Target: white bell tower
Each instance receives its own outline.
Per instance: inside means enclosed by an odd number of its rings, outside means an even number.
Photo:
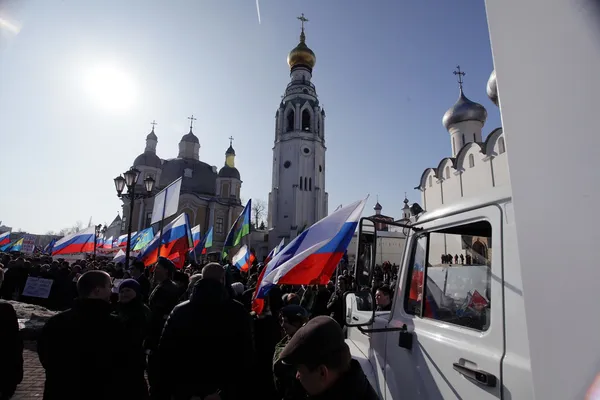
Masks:
[[[270,249],[285,238],[287,242],[303,230],[327,215],[328,205],[328,195],[325,190],[325,111],[321,109],[315,87],[311,81],[313,68],[316,62],[316,55],[305,43],[304,23],[308,21],[303,15],[298,18],[302,24],[300,42],[288,55],[291,81],[287,86],[283,97],[275,116],[275,136],[273,152],[272,188],[269,197],[268,223]]]

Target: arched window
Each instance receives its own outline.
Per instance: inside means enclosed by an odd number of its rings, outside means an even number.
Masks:
[[[300,185],[299,183],[300,190],[303,190],[303,179],[304,178],[300,177]]]
[[[476,142],[476,135],[477,134],[473,133],[473,142]]]
[[[308,190],[307,179],[305,176],[304,180],[304,184],[305,190]]]
[[[505,142],[503,137],[500,137],[498,141],[498,152],[499,154],[503,154],[506,151],[505,146]]]
[[[302,113],[302,131],[311,131],[311,118],[308,109],[304,109]]]
[[[429,181],[428,184],[429,182],[429,187],[432,187],[432,176],[429,176]]]
[[[294,125],[295,114],[293,110],[289,110],[291,111],[287,114],[286,123],[286,132],[289,132],[294,130]]]
[[[224,183],[222,184],[221,193],[221,197],[227,197],[227,199],[230,195],[230,186],[228,183]]]
[[[448,166],[446,166],[445,171],[445,175],[446,179],[449,179],[450,177],[450,170]]]
[[[470,154],[469,157],[469,167],[472,168],[473,168],[475,163],[474,159],[474,155],[472,154]]]
[[[309,178],[309,191],[312,191],[312,178]]]
[[[462,134],[462,145],[463,147],[466,143],[465,136],[466,135]]]
[[[453,154],[456,154],[455,145],[455,138],[453,135],[452,140],[452,150]]]

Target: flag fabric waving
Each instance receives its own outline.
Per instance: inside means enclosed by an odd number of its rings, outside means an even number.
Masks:
[[[256,287],[258,288],[260,287],[265,273],[268,269],[268,265],[271,260],[285,247],[285,240],[282,238],[281,242],[270,252],[265,260],[263,269],[260,273],[258,278]],[[258,292],[256,289],[252,298],[252,310],[258,314],[262,314],[264,306],[264,295],[261,297],[257,297]]]
[[[264,262],[265,265],[278,253],[284,248],[285,244],[285,240],[286,239],[282,238],[280,243],[274,248],[271,251],[267,256]]]
[[[0,235],[0,246],[2,246],[6,245],[10,243],[10,232],[6,232],[1,234]]]
[[[192,239],[193,243],[191,251],[195,250],[200,243],[201,242],[201,238],[200,225],[198,225],[191,229]]]
[[[249,234],[250,230],[251,206],[251,198],[247,203],[242,212],[237,218],[230,230],[227,236],[223,246],[222,258],[224,259],[228,254],[228,250],[238,245],[243,237]]]
[[[57,240],[55,238],[51,240],[49,244],[46,245],[42,251],[42,254],[51,254],[53,248]]]
[[[236,255],[232,257],[232,264],[238,269],[246,273],[252,265],[255,260],[255,255],[251,253],[251,252],[247,245],[243,245],[240,249],[236,254]]]
[[[201,254],[206,254],[208,248],[212,247],[213,239],[213,229],[211,226],[208,231],[202,238],[201,242],[198,247],[199,250],[200,248]]]
[[[179,253],[186,253],[192,245],[191,236],[187,214],[183,213],[163,228],[162,243],[160,247],[160,256],[170,258]],[[157,234],[151,241],[141,252],[138,258],[142,260],[146,266],[152,265],[158,261],[159,249],[160,233]],[[180,268],[185,260],[185,255],[179,257],[180,263],[175,265]]]
[[[23,238],[21,238],[3,247],[1,251],[13,252],[17,252],[21,251],[24,242]]]
[[[95,236],[95,227],[91,226],[83,230],[64,237],[56,242],[52,250],[52,256],[63,254],[65,254],[92,252],[94,248]]]
[[[262,301],[271,287],[277,284],[301,285],[308,284],[327,284],[331,276],[346,250],[355,231],[365,205],[366,199],[351,204],[322,219],[304,231],[291,242],[267,264],[261,274],[262,278],[256,289],[255,298]]]
[[[180,177],[154,196],[154,204],[152,213],[151,226],[156,223],[177,213],[179,202],[182,177]]]
[[[154,237],[153,227],[148,228],[143,230],[138,233],[135,238],[132,238],[132,243],[131,247],[132,251],[139,251],[146,247],[152,240]]]

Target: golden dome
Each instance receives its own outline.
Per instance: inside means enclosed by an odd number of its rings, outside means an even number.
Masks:
[[[305,36],[303,30],[300,36],[300,43],[293,49],[289,52],[287,59],[288,64],[290,68],[293,68],[300,65],[305,66],[311,69],[315,67],[316,61],[316,56],[314,52],[305,44]]]

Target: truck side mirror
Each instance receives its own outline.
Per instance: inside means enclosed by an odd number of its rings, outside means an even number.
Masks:
[[[375,316],[375,303],[373,294],[369,289],[364,291],[358,291],[346,292],[343,297],[344,303],[344,319],[348,327],[357,327],[369,325],[373,323]]]

